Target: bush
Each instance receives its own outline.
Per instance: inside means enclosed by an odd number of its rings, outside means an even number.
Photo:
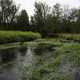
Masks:
[[[30,32],[26,32],[16,31],[0,31],[0,45],[1,43],[5,43],[18,42],[24,42],[34,40],[42,37],[41,36],[39,33]]]

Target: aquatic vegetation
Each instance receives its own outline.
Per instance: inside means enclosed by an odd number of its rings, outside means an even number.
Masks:
[[[60,40],[44,39],[46,40],[36,40],[33,42],[28,42],[23,44],[25,45],[23,45],[18,48],[17,48],[20,53],[23,53],[21,54],[20,55],[26,58],[21,59],[20,61],[24,61],[23,62],[19,67],[20,67],[19,72],[20,70],[20,76],[19,76],[20,78],[18,79],[23,80],[80,80],[80,72],[79,74],[80,70],[80,43],[77,43],[72,41],[68,42],[64,42]]]
[[[63,43],[63,45],[59,46],[57,46],[57,47],[53,45],[53,46],[56,50],[55,51],[53,50],[54,51],[49,50],[49,52],[44,50],[42,50],[42,55],[34,55],[32,66],[32,72],[31,72],[32,74],[30,79],[28,80],[74,80],[72,79],[76,80],[78,77],[78,80],[80,79],[79,77],[80,75],[79,76],[80,62],[80,44],[78,43],[74,43],[70,42],[72,43]],[[45,45],[45,42],[44,44],[43,42],[44,45],[42,45],[42,42],[41,44],[38,45],[38,49],[39,47],[44,49],[44,48],[46,49],[47,47],[47,50],[50,45]],[[38,54],[38,53],[39,52],[35,53]],[[41,50],[40,48],[39,51]],[[26,78],[25,80],[27,80]]]

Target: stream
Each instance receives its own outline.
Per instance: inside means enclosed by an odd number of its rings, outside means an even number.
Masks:
[[[19,49],[15,48],[17,49],[14,48],[12,49],[0,50],[0,80],[20,80],[19,77],[20,79],[21,71],[24,67],[24,66],[28,66],[26,67],[31,66],[32,62],[31,64],[32,58],[31,48],[29,47],[27,48],[21,48]]]
[[[76,47],[75,49],[72,45],[71,49],[70,48],[66,48],[65,50],[64,46],[62,48],[59,44],[59,46],[53,45],[40,44],[40,45],[35,48],[36,47],[24,47],[14,48],[4,49],[0,50],[0,80],[54,80],[56,78],[59,80],[80,80],[80,67],[75,64],[79,64],[80,59],[78,56],[74,56],[77,54],[75,53],[80,53],[80,48],[76,50],[75,51]],[[64,43],[66,44],[65,45],[70,45],[68,44]],[[75,61],[76,63],[73,62]],[[73,47],[73,50],[72,48]],[[64,76],[66,77],[63,77]],[[67,79],[68,78],[70,79]]]

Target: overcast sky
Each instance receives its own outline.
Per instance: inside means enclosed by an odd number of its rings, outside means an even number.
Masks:
[[[79,7],[80,5],[80,0],[15,0],[16,3],[20,5],[20,11],[22,9],[26,9],[29,15],[29,16],[33,15],[34,11],[34,5],[35,1],[43,1],[44,3],[44,1],[51,6],[55,4],[55,3],[59,3],[63,6],[66,5],[70,7]]]

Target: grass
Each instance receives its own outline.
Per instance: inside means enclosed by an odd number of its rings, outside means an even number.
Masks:
[[[27,32],[15,31],[0,31],[0,44],[7,43],[20,42],[24,42],[34,40],[42,37],[41,36],[39,33],[30,32]]]
[[[69,40],[80,41],[80,34],[72,34],[66,33],[64,34],[63,32],[62,34],[58,34],[58,37],[64,39]]]

